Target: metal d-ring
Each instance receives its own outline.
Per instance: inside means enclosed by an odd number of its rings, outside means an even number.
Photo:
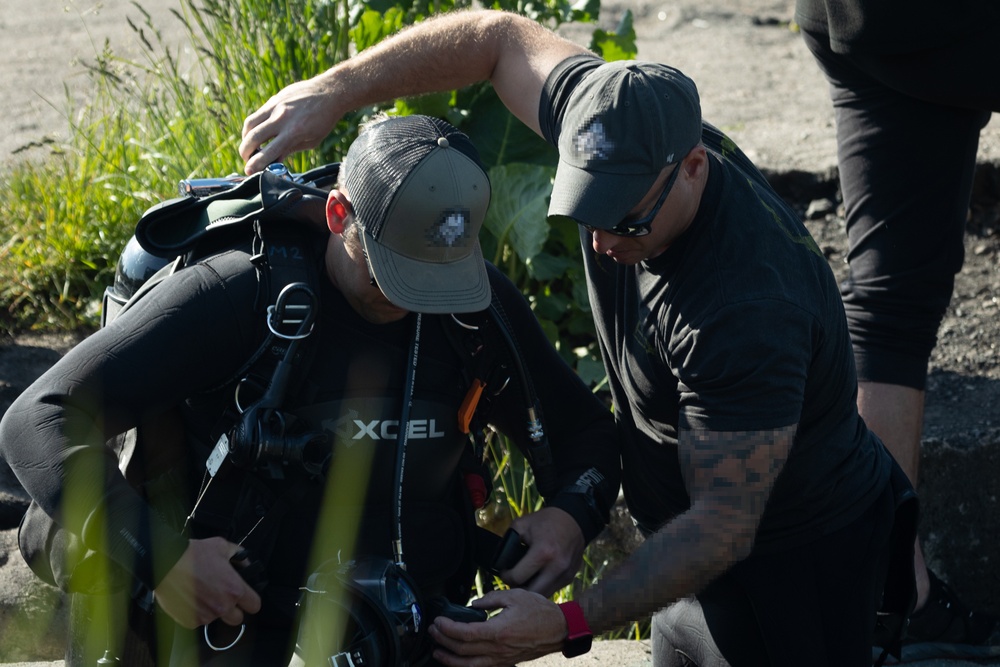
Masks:
[[[312,333],[312,324],[310,324],[308,329],[304,333],[294,334],[286,334],[278,331],[274,323],[276,310],[276,306],[272,305],[267,307],[267,316],[266,320],[269,331],[277,337],[288,341],[301,340],[306,338]]]
[[[313,329],[318,301],[314,292],[306,283],[298,282],[288,284],[282,289],[277,298],[275,304],[268,306],[266,321],[268,328],[274,336],[289,341],[301,340],[309,336]],[[307,304],[292,304],[287,302],[293,292],[303,292],[308,300]],[[295,324],[299,325],[295,334],[288,334],[278,331],[277,327],[282,324]],[[301,315],[297,319],[285,320],[286,310]]]

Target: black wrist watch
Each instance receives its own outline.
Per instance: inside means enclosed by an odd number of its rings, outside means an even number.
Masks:
[[[569,632],[562,649],[562,653],[566,658],[570,658],[585,654],[591,649],[593,635],[587,623],[579,603],[572,601],[558,604],[558,606],[566,620]]]

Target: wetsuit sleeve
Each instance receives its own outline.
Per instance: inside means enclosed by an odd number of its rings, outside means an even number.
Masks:
[[[0,423],[0,451],[29,495],[65,529],[81,537],[86,547],[105,554],[150,587],[155,587],[184,551],[188,539],[155,512],[121,474],[116,455],[106,444],[111,438],[183,402],[190,394],[221,382],[243,361],[254,340],[249,312],[257,286],[253,271],[226,282],[215,270],[200,266],[186,269],[164,281],[104,329],[99,330],[68,353],[18,397]]]
[[[608,407],[603,404],[559,355],[547,338],[523,297],[512,283],[494,267],[488,266],[495,296],[507,317],[523,358],[524,366],[539,400],[543,422],[552,452],[555,494],[545,499],[547,506],[559,507],[575,518],[588,542],[597,536],[608,522],[611,508],[617,499],[620,480],[620,460],[613,417]],[[495,420],[500,429],[524,450],[530,448],[525,426],[527,421],[519,388],[502,393]]]

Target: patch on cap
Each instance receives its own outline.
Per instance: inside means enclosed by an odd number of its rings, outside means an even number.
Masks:
[[[583,224],[601,228],[612,228],[644,197],[664,168],[680,160],[701,141],[702,122],[699,97],[695,84],[678,70],[659,63],[636,61],[617,61],[602,64],[584,75],[568,100],[558,144],[559,158],[548,215],[568,216]]]
[[[395,117],[371,126],[353,143],[344,162],[345,183],[363,232],[362,238],[376,282],[392,304],[416,312],[433,313],[470,312],[482,310],[490,304],[491,292],[478,237],[490,200],[490,185],[486,172],[470,139],[445,121],[424,116]]]

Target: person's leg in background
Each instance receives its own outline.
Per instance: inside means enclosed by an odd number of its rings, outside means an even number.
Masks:
[[[966,111],[926,104],[872,83],[868,89],[837,90],[836,102],[840,171],[848,231],[850,276],[842,290],[854,347],[859,380],[858,408],[863,419],[891,451],[915,487],[918,483],[927,365],[964,256],[963,240],[981,122]],[[919,609],[928,595],[928,580],[919,547],[916,552]]]
[[[829,80],[837,125],[838,157],[848,230],[850,275],[842,287],[859,377],[858,409],[867,424],[883,440],[916,488],[918,482],[926,373],[938,329],[951,297],[955,276],[964,262],[964,229],[968,213],[980,131],[991,115],[988,111],[947,106],[923,100],[899,89],[920,83],[907,74],[912,63],[903,58],[882,62],[833,54],[825,36],[805,33],[806,42]],[[973,613],[962,619],[935,613],[932,632],[955,642],[984,642],[997,624],[995,618]],[[952,595],[926,568],[919,542],[914,547],[918,597],[913,629],[919,634],[919,616],[933,591],[935,604]],[[934,80],[933,72],[924,69],[923,81]],[[951,94],[942,87],[931,94]]]

